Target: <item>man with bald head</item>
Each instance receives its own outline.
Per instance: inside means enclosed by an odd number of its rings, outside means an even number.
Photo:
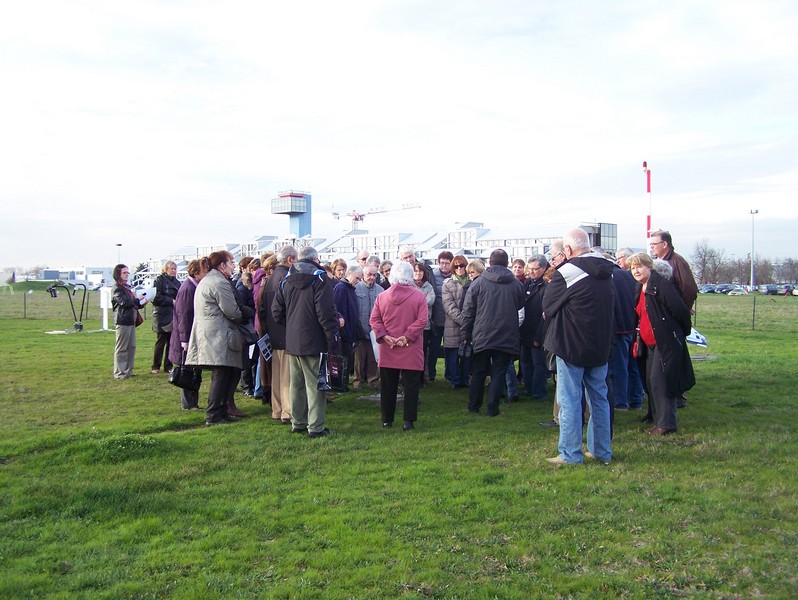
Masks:
[[[591,252],[587,233],[581,229],[574,229],[563,237],[563,254],[567,260],[555,272],[543,298],[544,317],[547,321],[544,347],[556,355],[558,398],[560,405],[558,455],[547,460],[554,465],[581,464],[585,458],[598,460],[606,464],[612,460],[610,418],[606,379],[613,332],[614,291],[612,277],[613,264],[600,254]],[[588,422],[587,453],[582,451],[582,416],[581,403],[583,386],[590,409],[590,418]]]

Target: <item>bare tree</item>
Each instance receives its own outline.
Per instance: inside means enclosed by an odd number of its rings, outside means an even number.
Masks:
[[[691,257],[693,271],[700,284],[707,283],[718,283],[719,272],[724,261],[724,251],[719,251],[709,246],[708,239],[703,239],[695,246]]]

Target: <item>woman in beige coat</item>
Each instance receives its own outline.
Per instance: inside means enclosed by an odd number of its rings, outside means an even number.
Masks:
[[[252,310],[241,306],[230,278],[236,267],[233,255],[225,250],[209,254],[207,261],[208,273],[197,286],[194,301],[194,317],[186,360],[186,364],[211,369],[212,375],[205,421],[208,426],[232,422],[238,420],[227,408],[232,403],[242,364],[245,345],[237,324],[252,316]]]
[[[469,359],[459,360],[458,349],[461,341],[462,309],[465,292],[464,285],[469,282],[467,271],[467,259],[462,255],[456,255],[452,261],[452,275],[444,281],[442,288],[442,301],[445,314],[444,334],[443,339],[445,366],[445,376],[452,385],[452,389],[467,388],[469,376]]]

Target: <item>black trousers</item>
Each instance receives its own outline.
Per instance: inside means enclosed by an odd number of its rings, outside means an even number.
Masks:
[[[152,369],[160,369],[163,360],[164,371],[170,371],[173,365],[168,356],[168,350],[170,342],[171,332],[161,332],[156,334],[157,336],[154,348],[154,353]]]
[[[234,367],[220,366],[212,367],[212,374],[209,393],[208,404],[206,411],[206,419],[209,421],[216,421],[228,417],[228,402],[233,399],[237,382],[240,375],[240,370]]]
[[[471,361],[471,375],[469,393],[469,412],[479,412],[483,401],[486,376],[490,374],[491,380],[488,392],[487,416],[495,416],[499,414],[499,402],[504,392],[506,372],[512,358],[511,354],[495,350],[484,350],[474,354]]]
[[[400,375],[404,392],[404,421],[416,422],[419,397],[419,392],[421,387],[423,371],[404,370],[380,367],[381,389],[380,395],[381,403],[381,415],[383,423],[390,423],[394,421]]]

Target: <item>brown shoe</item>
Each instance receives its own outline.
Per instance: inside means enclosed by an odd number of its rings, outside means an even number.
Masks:
[[[675,433],[677,431],[674,429],[668,429],[655,426],[648,429],[643,430],[650,435],[655,436],[663,436]]]
[[[229,402],[227,407],[227,411],[229,415],[236,417],[241,418],[247,417],[247,415],[238,409],[234,402]]]

